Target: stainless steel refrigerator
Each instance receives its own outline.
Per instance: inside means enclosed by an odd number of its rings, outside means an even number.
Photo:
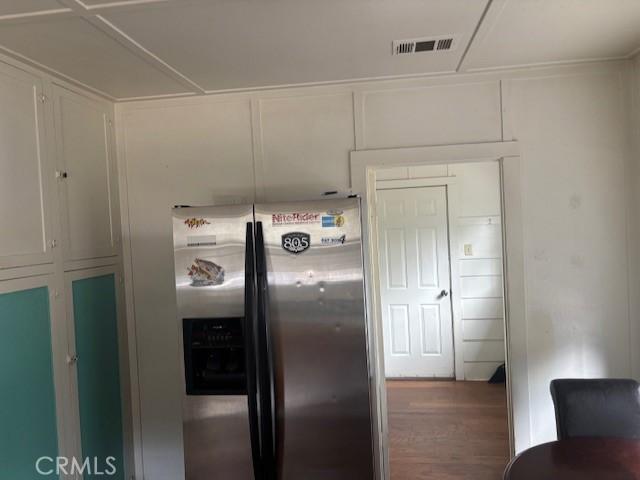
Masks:
[[[373,476],[372,432],[366,338],[360,208],[358,198],[313,201],[314,202],[175,208],[173,214],[175,267],[178,313],[183,335],[184,383],[183,416],[186,480],[371,480]]]

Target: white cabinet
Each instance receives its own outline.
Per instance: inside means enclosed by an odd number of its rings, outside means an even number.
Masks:
[[[113,105],[65,83],[0,55],[0,321],[0,354],[23,360],[0,371],[0,382],[16,380],[17,390],[33,392],[13,402],[0,397],[0,421],[4,432],[16,432],[11,449],[0,452],[0,463],[12,470],[33,468],[33,459],[40,455],[71,457],[91,456],[106,444],[117,456],[118,478],[129,478],[132,439],[128,436],[132,430],[128,384],[127,324],[124,316],[120,275],[120,219],[112,121]],[[112,419],[107,427],[95,429],[91,421],[80,422],[84,416]],[[32,432],[25,428],[24,416],[31,416]],[[77,364],[68,360],[79,353],[84,360]],[[2,408],[14,416],[7,420]]]
[[[62,217],[62,228],[64,259],[66,263],[86,259],[113,256],[118,255],[119,229],[117,179],[115,164],[115,156],[112,150],[112,125],[107,105],[54,85],[54,106],[58,169],[60,173],[59,188]]]
[[[0,233],[0,268],[6,268],[49,263],[53,261],[51,249],[51,215],[49,209],[51,205],[50,185],[53,173],[52,164],[47,156],[42,97],[42,83],[39,78],[0,62]]]

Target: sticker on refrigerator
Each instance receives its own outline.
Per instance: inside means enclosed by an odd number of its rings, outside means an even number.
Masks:
[[[205,225],[209,225],[211,223],[210,222],[203,218],[188,218],[184,220],[184,224],[188,226],[191,229],[196,229],[201,227]]]
[[[225,273],[224,268],[211,261],[198,258],[197,257],[188,269],[188,275],[191,279],[191,286],[198,287],[219,285],[223,283]]]
[[[322,237],[321,240],[321,244],[324,246],[329,246],[342,245],[345,243],[346,239],[346,235],[340,235],[342,236],[332,237]]]
[[[287,251],[294,254],[298,254],[303,252],[307,250],[310,246],[310,235],[306,233],[300,232],[290,232],[282,235],[282,248]]]
[[[187,247],[196,247],[213,246],[217,245],[216,236],[214,235],[187,235]]]
[[[316,213],[304,212],[296,212],[292,213],[278,213],[272,214],[272,226],[286,226],[290,225],[311,224],[319,221],[321,215]]]
[[[340,227],[344,226],[345,222],[344,216],[340,215],[323,215],[322,218],[322,227],[326,228],[331,227]]]

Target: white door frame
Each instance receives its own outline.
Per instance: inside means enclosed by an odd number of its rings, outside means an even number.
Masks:
[[[362,236],[364,255],[364,270],[367,302],[369,362],[371,371],[372,413],[374,421],[374,452],[376,460],[376,479],[389,480],[388,432],[382,320],[378,283],[376,212],[376,169],[383,167],[481,162],[496,161],[500,162],[503,239],[503,282],[505,313],[504,318],[507,372],[507,399],[510,449],[511,455],[528,447],[530,442],[529,399],[527,372],[524,263],[522,220],[520,157],[518,141],[352,151],[350,157],[352,193],[359,195],[362,200]]]
[[[462,333],[462,325],[461,302],[459,295],[460,290],[459,271],[459,263],[455,256],[457,251],[458,239],[457,226],[459,195],[456,177],[437,177],[414,179],[391,180],[377,181],[375,185],[376,190],[415,188],[446,186],[448,245],[448,253],[450,284],[450,296],[453,331],[454,369],[456,380],[464,380],[464,367]],[[376,238],[375,250],[371,250],[375,259],[379,258],[378,243]],[[374,229],[377,236],[377,223]],[[372,281],[379,281],[378,277]]]

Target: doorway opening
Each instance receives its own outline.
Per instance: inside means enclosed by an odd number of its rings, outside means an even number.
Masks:
[[[389,471],[391,480],[500,479],[510,456],[506,377],[505,313],[503,287],[502,208],[499,161],[437,165],[420,165],[376,169],[375,183],[378,286],[387,399]]]

